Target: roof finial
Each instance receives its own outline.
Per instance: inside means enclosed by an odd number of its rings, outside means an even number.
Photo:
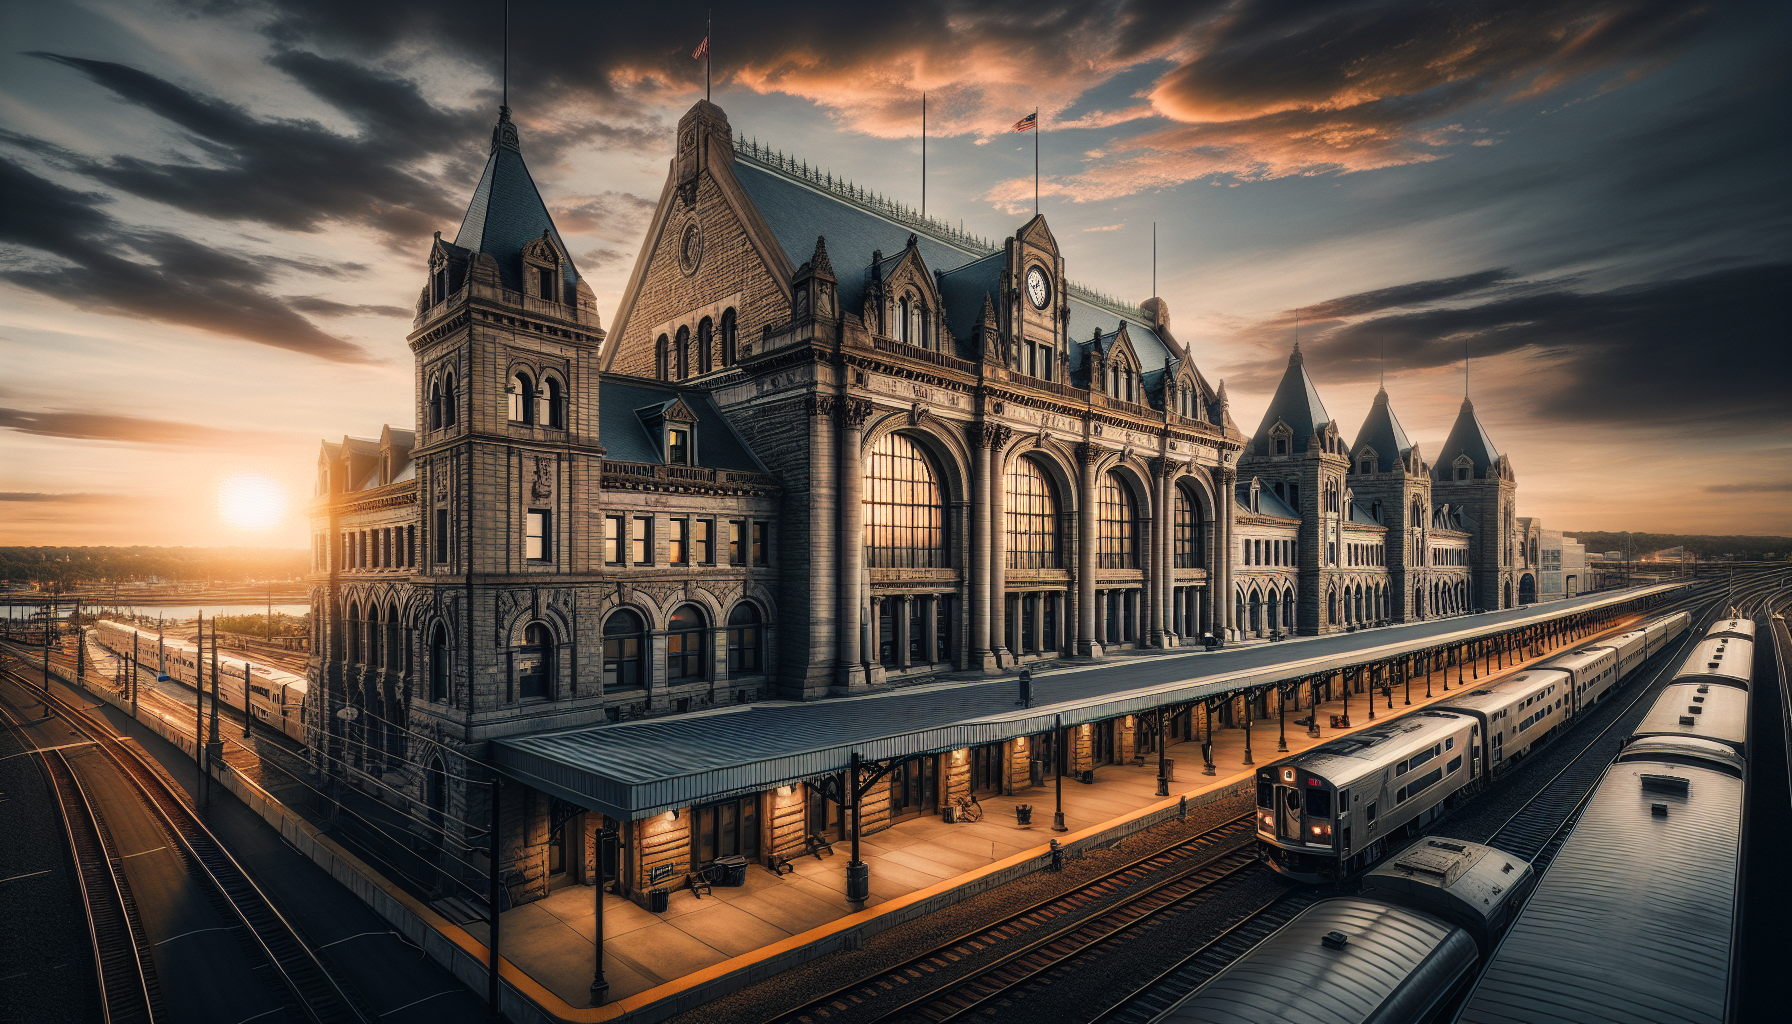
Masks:
[[[510,7],[509,0],[505,0],[503,16],[503,48],[501,90],[501,119],[507,119],[508,111],[508,78],[509,20]]]
[[[1464,392],[1465,402],[1469,397],[1469,363],[1468,340],[1465,335],[1463,342],[1464,352]]]

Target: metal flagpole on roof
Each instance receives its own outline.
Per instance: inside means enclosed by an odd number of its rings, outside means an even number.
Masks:
[[[1038,107],[1034,113],[1034,122],[1033,127],[1035,138],[1035,211],[1037,216],[1040,212],[1039,191],[1039,156],[1040,144],[1039,137],[1040,129],[1038,115]]]
[[[921,199],[920,209],[921,215],[925,219],[926,211],[926,120],[927,113],[926,104],[926,93],[923,91],[921,98]]]

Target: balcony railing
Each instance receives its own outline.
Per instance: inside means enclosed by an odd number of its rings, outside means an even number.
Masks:
[[[1146,406],[1101,394],[1099,404],[1109,409],[1144,418],[1161,419],[1162,415],[1159,411]]]
[[[603,473],[608,476],[617,476],[643,480],[677,481],[714,484],[728,486],[777,487],[775,477],[757,472],[639,463],[605,459],[603,463]]]
[[[873,343],[875,350],[888,354],[929,363],[960,372],[973,375],[977,374],[977,366],[974,362],[892,339],[874,336]]]
[[[447,298],[424,309],[413,321],[413,327],[420,327],[437,319],[449,311],[462,306],[469,295],[492,300],[537,314],[582,324],[592,324],[598,321],[598,312],[595,301],[570,304],[557,303],[500,287],[470,283],[450,294]]]

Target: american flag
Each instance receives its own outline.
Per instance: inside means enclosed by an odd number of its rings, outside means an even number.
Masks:
[[[1038,116],[1037,112],[1034,112],[1016,122],[1010,129],[1011,132],[1024,132],[1036,129]]]
[[[704,39],[691,55],[693,59],[701,59],[709,52],[709,38],[707,35]]]

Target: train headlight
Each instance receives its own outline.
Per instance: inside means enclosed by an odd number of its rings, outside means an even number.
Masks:
[[[1273,815],[1265,813],[1265,814],[1260,815],[1261,824],[1267,828],[1273,827]]]
[[[1313,836],[1318,837],[1330,836],[1332,830],[1330,825],[1315,825],[1311,827],[1311,832]]]

